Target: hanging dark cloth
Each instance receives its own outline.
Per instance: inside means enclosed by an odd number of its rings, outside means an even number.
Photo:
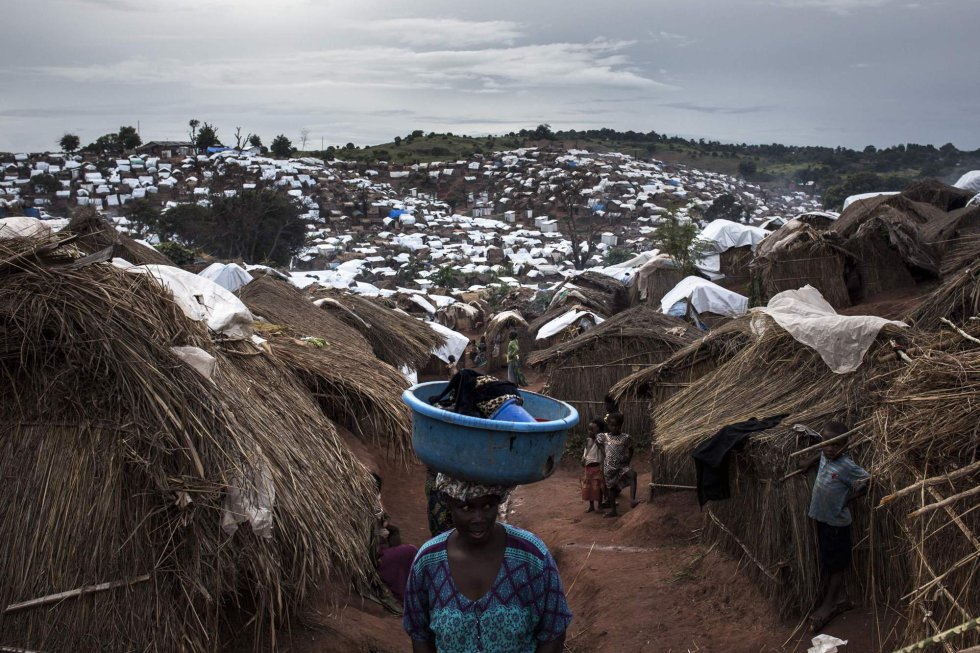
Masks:
[[[462,369],[452,377],[444,390],[438,395],[429,399],[429,404],[461,414],[476,417],[489,417],[480,410],[480,405],[490,405],[491,400],[506,396],[520,400],[520,390],[512,383],[494,378],[471,369]]]
[[[726,426],[709,439],[697,447],[692,455],[696,468],[698,501],[702,507],[709,501],[730,499],[728,476],[729,454],[733,449],[742,447],[746,439],[756,432],[776,427],[786,415],[782,414],[758,420],[754,417],[746,421]]]

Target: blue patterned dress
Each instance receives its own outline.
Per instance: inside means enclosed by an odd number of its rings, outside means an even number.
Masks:
[[[447,541],[451,530],[428,541],[420,550],[414,561],[405,594],[403,626],[410,637],[418,641],[434,640],[440,653],[535,653],[539,642],[551,642],[566,632],[572,618],[554,559],[540,539],[527,531],[502,523],[506,531],[506,545],[503,563],[489,592],[474,602],[457,590],[451,575],[447,551]]]

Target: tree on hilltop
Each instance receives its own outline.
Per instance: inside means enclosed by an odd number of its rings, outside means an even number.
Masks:
[[[117,135],[119,144],[123,151],[136,149],[138,147],[142,144],[142,139],[135,127],[129,126],[121,126]]]
[[[74,134],[66,133],[61,137],[58,143],[64,152],[71,154],[78,150],[80,143],[80,137]]]
[[[248,144],[253,147],[259,147],[259,148],[263,147],[261,139],[257,134],[252,134],[248,140]]]
[[[222,145],[217,134],[217,128],[205,121],[200,128],[194,141],[195,146],[199,149],[205,149],[209,147],[218,147]]]
[[[193,143],[195,143],[197,139],[197,130],[200,124],[200,121],[196,119],[192,119],[188,121],[189,129],[189,140]]]
[[[725,193],[715,198],[711,205],[705,210],[704,215],[705,220],[712,221],[719,219],[723,219],[738,222],[745,215],[746,211],[744,207],[732,193]]]
[[[282,158],[287,158],[292,155],[293,147],[291,142],[285,135],[281,134],[276,136],[272,142],[270,148],[271,153],[276,156]]]

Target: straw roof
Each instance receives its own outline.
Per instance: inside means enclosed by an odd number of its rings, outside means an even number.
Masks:
[[[923,300],[908,318],[919,328],[936,330],[942,327],[941,319],[945,318],[957,325],[963,325],[971,321],[971,318],[980,317],[980,263],[975,262],[946,281]]]
[[[817,288],[830,304],[836,308],[851,306],[848,282],[855,264],[853,256],[844,249],[842,241],[836,233],[815,228],[803,222],[791,220],[777,230],[761,243],[757,249],[752,265],[756,272],[762,294],[765,299],[785,290],[793,290],[808,284]]]
[[[661,362],[698,338],[701,332],[675,317],[665,315],[649,304],[641,304],[620,313],[574,338],[534,353],[528,359],[529,366],[547,369],[547,393],[573,404],[580,413],[580,422],[584,427],[591,419],[605,416],[604,398],[612,386],[636,370]],[[624,428],[642,443],[650,432],[646,401],[626,399],[619,404],[626,419]]]
[[[659,305],[660,300],[685,277],[684,273],[678,269],[675,262],[664,254],[653,258],[645,263],[637,270],[629,287],[631,303],[635,304],[643,302],[648,302],[654,305]]]
[[[376,501],[369,475],[345,451],[335,431],[287,369],[245,343],[212,344],[204,325],[187,320],[168,292],[147,275],[129,275],[107,264],[54,267],[59,258],[36,253],[38,243],[0,242],[0,402],[0,526],[4,533],[4,556],[0,557],[0,602],[2,606],[105,583],[109,589],[0,615],[0,643],[31,650],[162,650],[213,651],[220,646],[216,636],[229,608],[236,614],[255,614],[260,632],[272,632],[327,576],[339,581],[373,575],[369,541]],[[262,507],[262,492],[274,487],[269,537],[259,535],[245,522],[230,536],[220,526],[235,492]],[[176,356],[172,346],[195,346],[217,359],[213,381],[198,374]]]
[[[169,258],[155,249],[141,244],[118,231],[92,207],[83,207],[74,211],[73,215],[66,229],[68,232],[78,236],[75,242],[79,249],[88,254],[94,254],[111,247],[112,251],[108,258],[122,258],[135,265],[154,264],[174,265]]]
[[[611,394],[619,400],[642,398],[663,400],[678,390],[690,384],[728,360],[751,342],[752,338],[749,317],[742,317],[714,329],[693,342],[680,349],[661,363],[638,371],[626,377],[612,387]]]
[[[284,333],[270,332],[272,352],[300,377],[314,395],[327,415],[359,436],[391,449],[399,455],[410,450],[410,414],[399,396],[408,383],[399,371],[377,359],[364,337],[333,314],[318,307],[300,291],[287,282],[262,275],[240,289],[237,294],[253,313],[263,317]],[[308,337],[308,343],[296,339]]]
[[[416,370],[422,369],[431,357],[432,351],[443,344],[443,338],[423,322],[386,304],[377,303],[369,299],[335,290],[322,288],[315,291],[314,298],[328,300],[321,307],[360,333],[367,340],[378,359],[396,368],[404,366]]]

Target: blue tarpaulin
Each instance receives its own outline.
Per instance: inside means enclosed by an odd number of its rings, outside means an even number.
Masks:
[[[405,211],[401,209],[391,209],[389,213],[389,217],[395,219],[393,218],[398,218],[404,214],[405,214]]]
[[[41,214],[40,209],[35,207],[27,207],[23,209],[24,216],[29,217],[41,219]]]

